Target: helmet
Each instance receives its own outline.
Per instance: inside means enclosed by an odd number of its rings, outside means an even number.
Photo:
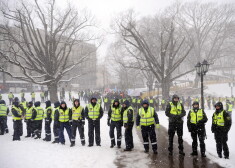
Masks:
[[[199,105],[199,102],[195,101],[194,101],[192,105],[192,106],[197,105]]]
[[[143,99],[142,105],[145,104],[149,105],[149,101],[145,99],[144,101]]]
[[[215,104],[215,108],[217,106],[221,108],[219,109],[223,109],[223,105],[222,102],[218,102]]]

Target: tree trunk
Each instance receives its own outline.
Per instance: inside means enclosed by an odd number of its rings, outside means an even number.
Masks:
[[[165,79],[163,79],[161,85],[162,83],[162,97],[165,101],[166,100],[169,98],[170,88],[170,82]]]
[[[59,100],[58,98],[57,89],[57,83],[53,83],[55,82],[52,83],[48,85],[47,85],[50,97],[51,102],[53,103]]]

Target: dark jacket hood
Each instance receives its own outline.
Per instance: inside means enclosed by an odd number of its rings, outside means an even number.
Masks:
[[[6,104],[4,100],[0,100],[0,104]]]
[[[128,107],[127,108],[130,106],[130,102],[127,100],[125,100],[123,104],[124,104]]]
[[[51,101],[49,100],[45,102],[46,106],[46,108],[50,107],[51,105]]]
[[[40,102],[38,101],[34,103],[35,108],[36,107],[39,107],[40,106]]]
[[[60,102],[59,101],[55,101],[57,102],[54,102],[54,108],[58,108],[60,106]]]

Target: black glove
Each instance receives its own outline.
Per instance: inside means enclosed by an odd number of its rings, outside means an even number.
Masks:
[[[110,126],[110,120],[108,118],[107,123],[107,125]]]
[[[72,127],[72,122],[74,121],[70,120],[69,119],[69,123]]]
[[[123,121],[121,121],[121,126],[123,126]]]
[[[128,124],[126,123],[124,123],[124,127],[127,128],[128,128]]]
[[[191,132],[192,130],[192,128],[190,127],[188,127],[188,131]]]
[[[82,124],[85,125],[85,120],[82,120]]]

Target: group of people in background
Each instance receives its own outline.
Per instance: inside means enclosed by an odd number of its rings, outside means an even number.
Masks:
[[[111,148],[117,145],[118,148],[121,148],[122,133],[122,127],[125,127],[125,142],[126,146],[124,151],[131,151],[134,147],[132,130],[135,122],[137,130],[141,130],[145,152],[149,152],[150,141],[154,155],[158,153],[156,133],[156,128],[160,128],[160,122],[158,116],[157,111],[164,110],[166,115],[169,119],[169,125],[168,129],[169,143],[168,147],[169,155],[173,155],[173,141],[175,133],[177,133],[179,146],[179,154],[184,156],[183,135],[183,126],[184,122],[183,118],[186,114],[184,104],[188,106],[189,112],[187,118],[187,126],[192,138],[192,151],[191,155],[196,156],[198,155],[197,149],[199,140],[201,156],[205,157],[206,146],[204,141],[206,137],[205,124],[208,119],[204,110],[199,107],[200,98],[191,99],[189,96],[186,101],[175,95],[169,100],[150,97],[147,100],[140,97],[134,97],[128,96],[126,92],[115,92],[109,93],[104,96],[100,92],[82,91],[78,93],[78,98],[74,98],[69,91],[69,101],[73,101],[73,107],[69,108],[64,100],[54,102],[54,108],[51,101],[48,98],[48,93],[46,97],[44,92],[40,92],[41,101],[35,101],[35,93],[31,92],[32,101],[26,102],[24,92],[20,94],[21,100],[14,96],[12,92],[8,93],[9,104],[13,106],[10,111],[6,104],[4,100],[0,100],[0,134],[8,133],[7,118],[9,110],[12,114],[14,134],[13,132],[13,141],[19,140],[23,133],[23,120],[26,124],[27,132],[26,138],[33,137],[36,139],[41,139],[43,119],[45,126],[45,136],[44,141],[52,141],[51,134],[54,134],[53,144],[61,143],[65,145],[64,128],[69,138],[71,147],[75,146],[76,135],[77,129],[79,133],[82,146],[86,145],[84,130],[84,126],[87,119],[88,127],[88,147],[94,146],[94,139],[97,146],[101,146],[100,127],[100,120],[102,119],[104,111],[108,112],[107,124],[110,128],[109,134],[111,141]],[[226,99],[226,109],[224,109],[222,101],[213,102],[213,98],[208,97],[208,109],[211,109],[210,103],[214,104],[215,112],[213,113],[211,131],[215,134],[216,147],[218,156],[222,159],[222,151],[227,160],[229,157],[229,149],[227,143],[228,137],[228,133],[231,127],[231,118],[234,101],[233,97]],[[83,107],[80,103],[81,99],[88,104]],[[45,102],[45,109],[40,106]],[[115,139],[115,128],[117,132]]]

